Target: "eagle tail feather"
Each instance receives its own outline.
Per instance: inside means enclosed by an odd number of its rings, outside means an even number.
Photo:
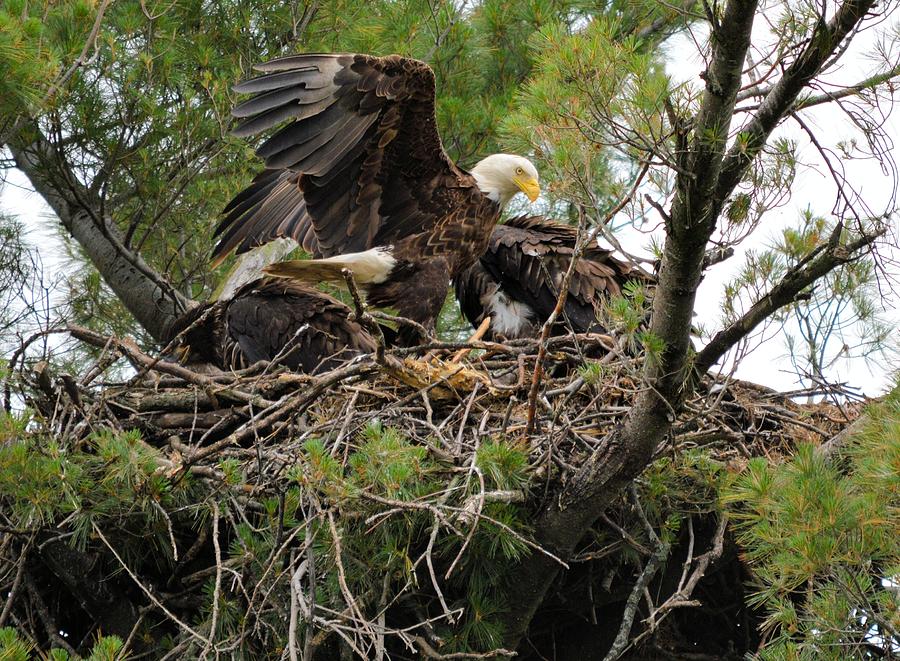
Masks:
[[[339,281],[343,279],[342,270],[348,267],[339,262],[332,262],[324,263],[319,260],[291,260],[277,263],[267,266],[263,270],[267,275],[309,283],[314,283],[334,281]]]
[[[361,284],[379,284],[387,280],[397,263],[389,249],[377,248],[357,253],[351,253],[320,259],[282,261],[268,266],[263,271],[268,275],[313,283],[343,280],[343,270],[348,269],[352,272],[356,281]]]

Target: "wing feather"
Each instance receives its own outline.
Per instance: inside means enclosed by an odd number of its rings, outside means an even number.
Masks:
[[[356,54],[310,54],[289,56],[254,67],[264,74],[235,85],[236,92],[256,95],[236,107],[233,114],[242,120],[234,134],[249,137],[287,123],[262,143],[257,152],[270,170],[290,172],[258,178],[228,205],[216,233],[223,237],[213,252],[218,261],[232,249],[242,251],[285,233],[324,256],[376,247],[379,241],[395,241],[420,233],[436,232],[451,210],[448,204],[480,202],[481,196],[472,177],[455,167],[445,154],[436,127],[434,112],[435,79],[432,70],[424,63],[398,56],[378,57]],[[282,185],[285,180],[297,181],[296,191]],[[446,195],[448,183],[454,195]]]
[[[288,170],[278,171],[272,170],[263,172],[255,178],[253,183],[226,207],[223,219],[214,233],[220,237],[214,252],[217,256],[214,266],[221,262],[235,248],[239,254],[277,238],[293,238],[299,241],[298,237],[302,232],[307,215],[305,201],[299,187],[299,174]],[[280,222],[271,222],[276,217]]]
[[[574,228],[536,216],[518,216],[495,228],[487,251],[475,265],[453,282],[462,311],[475,326],[486,313],[481,299],[495,287],[499,287],[511,299],[530,306],[542,324],[550,315],[558,300],[559,290],[576,246],[577,232]],[[569,285],[569,293],[564,310],[565,319],[576,333],[599,329],[595,312],[604,297],[620,294],[622,284],[631,279],[647,280],[646,275],[612,256],[612,252],[598,247],[589,247],[577,263]]]
[[[281,107],[287,110],[293,110],[289,104],[294,101],[299,105],[313,106],[325,100],[333,101],[333,92],[327,87],[318,88],[292,87],[285,89],[279,88],[269,92],[260,94],[236,106],[232,111],[232,115],[238,118],[248,117]]]
[[[349,320],[350,308],[320,291],[298,284],[282,280],[260,279],[242,287],[228,303],[224,317],[226,352],[226,368],[245,366],[257,361],[278,359],[279,363],[303,372],[314,373],[333,368],[355,355],[374,351],[375,344],[370,335],[356,323]]]
[[[310,117],[318,115],[335,104],[336,100],[330,96],[307,105],[296,104],[276,106],[261,112],[245,115],[251,118],[241,124],[231,132],[238,137],[246,137],[251,136],[274,127],[289,119],[295,119],[299,117]],[[258,151],[259,156],[267,157]],[[296,106],[302,107],[299,111]]]

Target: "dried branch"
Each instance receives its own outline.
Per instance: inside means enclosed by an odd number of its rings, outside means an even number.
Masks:
[[[354,319],[370,333],[375,340],[376,344],[375,360],[380,364],[384,363],[385,340],[382,330],[373,317],[369,314],[363,301],[355,281],[352,270],[345,268],[341,272],[352,298],[355,308]]]
[[[669,551],[669,544],[660,543],[653,555],[649,558],[640,575],[634,585],[626,603],[620,628],[612,646],[605,656],[603,661],[616,661],[629,646],[629,637],[631,629],[641,596],[663,562],[667,559]]]
[[[900,65],[896,65],[883,72],[875,74],[863,80],[836,90],[814,95],[798,98],[790,110],[797,111],[854,96],[859,96],[864,92],[873,90],[879,86],[892,80],[900,75]],[[738,102],[755,97],[760,98],[765,97],[772,92],[773,86],[759,87],[755,86],[738,93]],[[758,107],[742,107],[742,110],[754,110]]]
[[[2,612],[0,612],[0,629],[4,626],[7,619],[11,612],[13,604],[18,595],[19,590],[21,586],[25,570],[25,565],[29,555],[29,551],[33,540],[33,534],[24,546],[19,556],[16,566],[16,573],[12,585],[9,590],[7,596]]]
[[[716,531],[713,536],[710,550],[695,559],[692,557],[693,545],[693,523],[688,519],[691,540],[687,558],[683,566],[683,572],[676,592],[671,595],[658,607],[654,608],[645,621],[648,625],[647,629],[631,641],[631,645],[635,645],[656,631],[662,621],[674,610],[678,608],[699,606],[700,602],[691,598],[698,583],[704,576],[710,565],[721,557],[724,549],[724,539],[728,521],[724,514],[720,516]]]
[[[439,660],[439,661],[491,659],[510,658],[517,656],[517,652],[501,648],[496,649],[483,653],[456,653],[442,654],[438,652],[430,645],[426,639],[420,636],[415,636],[413,639],[420,652],[425,658]]]
[[[818,21],[804,49],[786,69],[779,80],[771,87],[751,120],[741,129],[742,139],[733,144],[724,160],[718,181],[711,216],[717,217],[730,194],[738,184],[753,161],[763,148],[770,134],[795,105],[800,94],[820,71],[838,47],[856,28],[875,4],[874,0],[848,0],[841,4],[829,22]]]
[[[152,357],[141,351],[134,341],[128,338],[124,339],[112,338],[98,334],[86,328],[70,324],[68,331],[73,337],[102,348],[112,345],[138,365],[142,367],[178,377],[190,383],[208,388],[213,396],[220,396],[227,399],[253,405],[262,408],[272,407],[275,403],[259,396],[246,393],[226,386],[205,375],[200,374],[178,364],[164,361]]]

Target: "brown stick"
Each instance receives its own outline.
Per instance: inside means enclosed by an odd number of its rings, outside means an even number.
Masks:
[[[101,348],[105,347],[111,344],[137,364],[180,378],[190,383],[211,389],[215,395],[234,401],[251,404],[261,408],[266,408],[276,403],[257,395],[249,394],[222,384],[205,375],[199,374],[180,365],[159,360],[146,354],[129,338],[106,337],[81,326],[70,325],[67,330],[75,338]]]
[[[476,342],[482,339],[490,326],[491,320],[491,316],[486,316],[481,323],[476,331],[467,341],[467,343]],[[469,348],[463,348],[456,352],[451,358],[449,362],[452,363],[457,363],[473,349]]]

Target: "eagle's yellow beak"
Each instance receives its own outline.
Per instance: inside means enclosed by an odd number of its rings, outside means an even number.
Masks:
[[[536,178],[532,177],[525,178],[516,176],[512,179],[518,187],[529,199],[532,202],[536,201],[540,194],[540,187]]]

